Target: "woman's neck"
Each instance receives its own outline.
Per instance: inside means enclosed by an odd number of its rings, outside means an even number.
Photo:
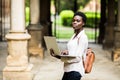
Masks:
[[[78,29],[74,31],[75,33],[74,39],[83,29],[83,28],[79,29]]]

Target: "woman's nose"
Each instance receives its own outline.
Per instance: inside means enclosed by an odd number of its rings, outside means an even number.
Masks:
[[[74,21],[74,24],[78,23],[76,22],[78,21]]]

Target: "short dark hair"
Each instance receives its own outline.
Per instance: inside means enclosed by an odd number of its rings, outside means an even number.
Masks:
[[[80,12],[76,12],[73,17],[77,15],[82,17],[84,23],[86,23],[87,18],[85,14],[84,13],[79,11]]]

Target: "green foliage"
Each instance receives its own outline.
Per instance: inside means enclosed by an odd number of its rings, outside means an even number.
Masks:
[[[69,30],[69,32],[67,29],[63,29],[62,31],[58,29],[57,28],[56,34],[56,38],[65,39],[70,39],[74,32],[73,30]],[[54,35],[54,32],[53,33]]]
[[[73,10],[74,8],[74,0],[56,0],[56,7],[58,14],[63,10]]]
[[[74,14],[75,13],[71,10],[64,10],[60,13],[61,21],[62,19],[62,24],[65,26],[71,26],[72,18]]]
[[[26,21],[26,24],[30,23],[29,22],[30,17],[29,14],[29,10],[30,12],[29,7],[26,7],[25,12],[26,10],[26,19],[25,17]]]
[[[98,24],[100,20],[100,13],[98,12],[85,12],[85,13],[87,17],[86,27],[95,27],[95,24]]]
[[[30,20],[29,16],[29,12],[30,0],[25,0],[25,13],[26,17],[25,15],[26,27],[29,23],[29,18]]]
[[[59,26],[59,27],[63,27],[63,29],[61,30],[58,28],[56,30],[56,37],[60,39],[70,39],[74,32],[74,30],[72,29],[69,28],[71,27],[67,27]],[[95,40],[95,32],[94,27],[91,31],[91,29],[89,30],[85,30],[85,32],[89,40]],[[98,37],[99,33],[98,31],[96,34],[96,37]],[[55,37],[54,33],[54,29],[53,32],[53,34]],[[68,30],[69,30],[69,31],[68,32]]]
[[[89,40],[95,40],[95,32],[91,31],[85,31],[86,34]],[[99,36],[99,32],[97,32],[96,35],[97,38]]]
[[[26,7],[29,7],[30,3],[30,0],[25,0],[25,3]]]
[[[75,4],[75,0],[56,0],[55,4],[56,2],[56,9],[58,13],[58,14],[63,10],[70,10],[74,11]],[[85,7],[85,5],[91,0],[76,0],[77,2],[77,6],[76,6],[78,10],[80,6],[81,8],[84,7]]]

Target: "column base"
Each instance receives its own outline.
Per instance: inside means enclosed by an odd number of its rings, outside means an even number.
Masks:
[[[3,71],[3,80],[33,80],[34,75],[33,74],[31,71],[31,70],[33,67],[32,63],[31,65],[30,63],[26,68],[24,67],[10,67],[6,66]]]
[[[110,49],[111,48],[112,49],[114,44],[112,40],[111,41],[109,40],[104,40],[103,43],[103,49]]]
[[[31,24],[30,26],[29,24],[28,31],[31,36],[31,39],[29,41],[29,55],[32,56],[39,56],[42,60],[44,56],[43,40],[43,26],[39,24]]]
[[[29,55],[32,56],[39,56],[42,60],[44,57],[44,49],[43,48],[35,47],[29,47]]]
[[[27,71],[29,72],[25,71],[18,72],[8,71],[4,71],[3,74],[3,80],[33,80],[34,76],[31,72]]]
[[[7,66],[2,70],[5,71],[31,71],[33,67],[33,64],[30,64],[26,66],[17,66],[19,67],[13,66]]]
[[[112,61],[119,61],[120,55],[120,49],[115,49],[112,53],[111,58],[112,56]]]

